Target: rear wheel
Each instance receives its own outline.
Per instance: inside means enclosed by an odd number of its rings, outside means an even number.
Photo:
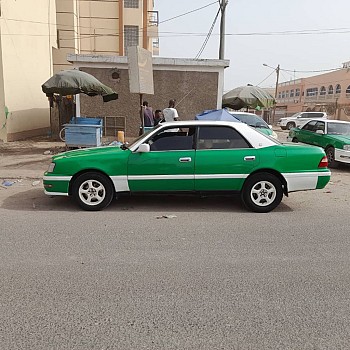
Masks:
[[[330,146],[325,149],[327,150],[325,150],[328,161],[328,164],[330,168],[336,168],[340,165],[339,164],[335,159],[335,151],[334,147]]]
[[[110,180],[104,175],[99,173],[93,172],[88,172],[79,176],[74,182],[72,188],[72,193],[74,198],[80,207],[85,210],[90,211],[96,211],[101,210],[108,206],[111,202],[113,198],[114,194],[113,186]]]
[[[288,122],[286,126],[287,129],[290,130],[296,126],[297,125],[293,122]]]
[[[281,181],[274,175],[269,173],[258,173],[248,178],[245,183],[241,193],[241,197],[244,204],[248,209],[255,212],[264,213],[268,212],[274,209],[278,206],[282,199],[283,195],[283,190]]]

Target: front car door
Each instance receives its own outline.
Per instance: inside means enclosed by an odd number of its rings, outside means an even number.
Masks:
[[[195,191],[226,191],[240,190],[247,176],[259,163],[258,151],[250,145],[243,136],[232,127],[226,126],[199,126],[197,132],[196,156],[195,161]]]
[[[145,141],[150,145],[150,152],[142,153],[131,152],[128,161],[128,183],[130,191],[150,191],[154,192],[171,191],[194,191],[194,166],[195,156],[194,141],[195,127],[176,129],[172,128],[164,129]]]
[[[312,141],[315,131],[317,121],[315,120],[309,122],[302,127],[298,133],[297,140],[303,143],[311,144],[314,141]]]

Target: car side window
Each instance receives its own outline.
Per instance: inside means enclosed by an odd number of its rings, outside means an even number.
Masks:
[[[251,148],[248,142],[234,129],[230,127],[214,126],[200,126],[199,128],[197,142],[197,149],[228,149],[247,148]]]
[[[302,113],[300,116],[300,118],[305,119],[303,118],[308,118],[308,113]]]
[[[190,150],[194,149],[194,142],[195,128],[194,128],[168,129],[163,130],[147,142],[150,144],[150,151],[167,151],[186,150]]]
[[[315,129],[317,121],[310,121],[310,122],[303,126],[302,129],[303,130],[305,130],[315,132]]]
[[[315,127],[315,131],[320,130],[324,132],[325,130],[325,123],[323,122],[317,122]]]

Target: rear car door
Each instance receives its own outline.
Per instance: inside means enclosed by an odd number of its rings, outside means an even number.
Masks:
[[[196,152],[195,163],[195,191],[214,191],[237,190],[241,189],[245,179],[250,173],[259,163],[259,158],[257,150],[250,145],[244,137],[233,128],[228,126],[199,126],[197,130]]]

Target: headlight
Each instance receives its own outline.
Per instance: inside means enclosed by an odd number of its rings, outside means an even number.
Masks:
[[[50,164],[47,171],[48,173],[52,173],[53,172],[55,167],[55,163],[54,162],[50,163]]]
[[[350,151],[350,144],[346,144],[348,145],[344,145],[343,148],[345,150]]]

